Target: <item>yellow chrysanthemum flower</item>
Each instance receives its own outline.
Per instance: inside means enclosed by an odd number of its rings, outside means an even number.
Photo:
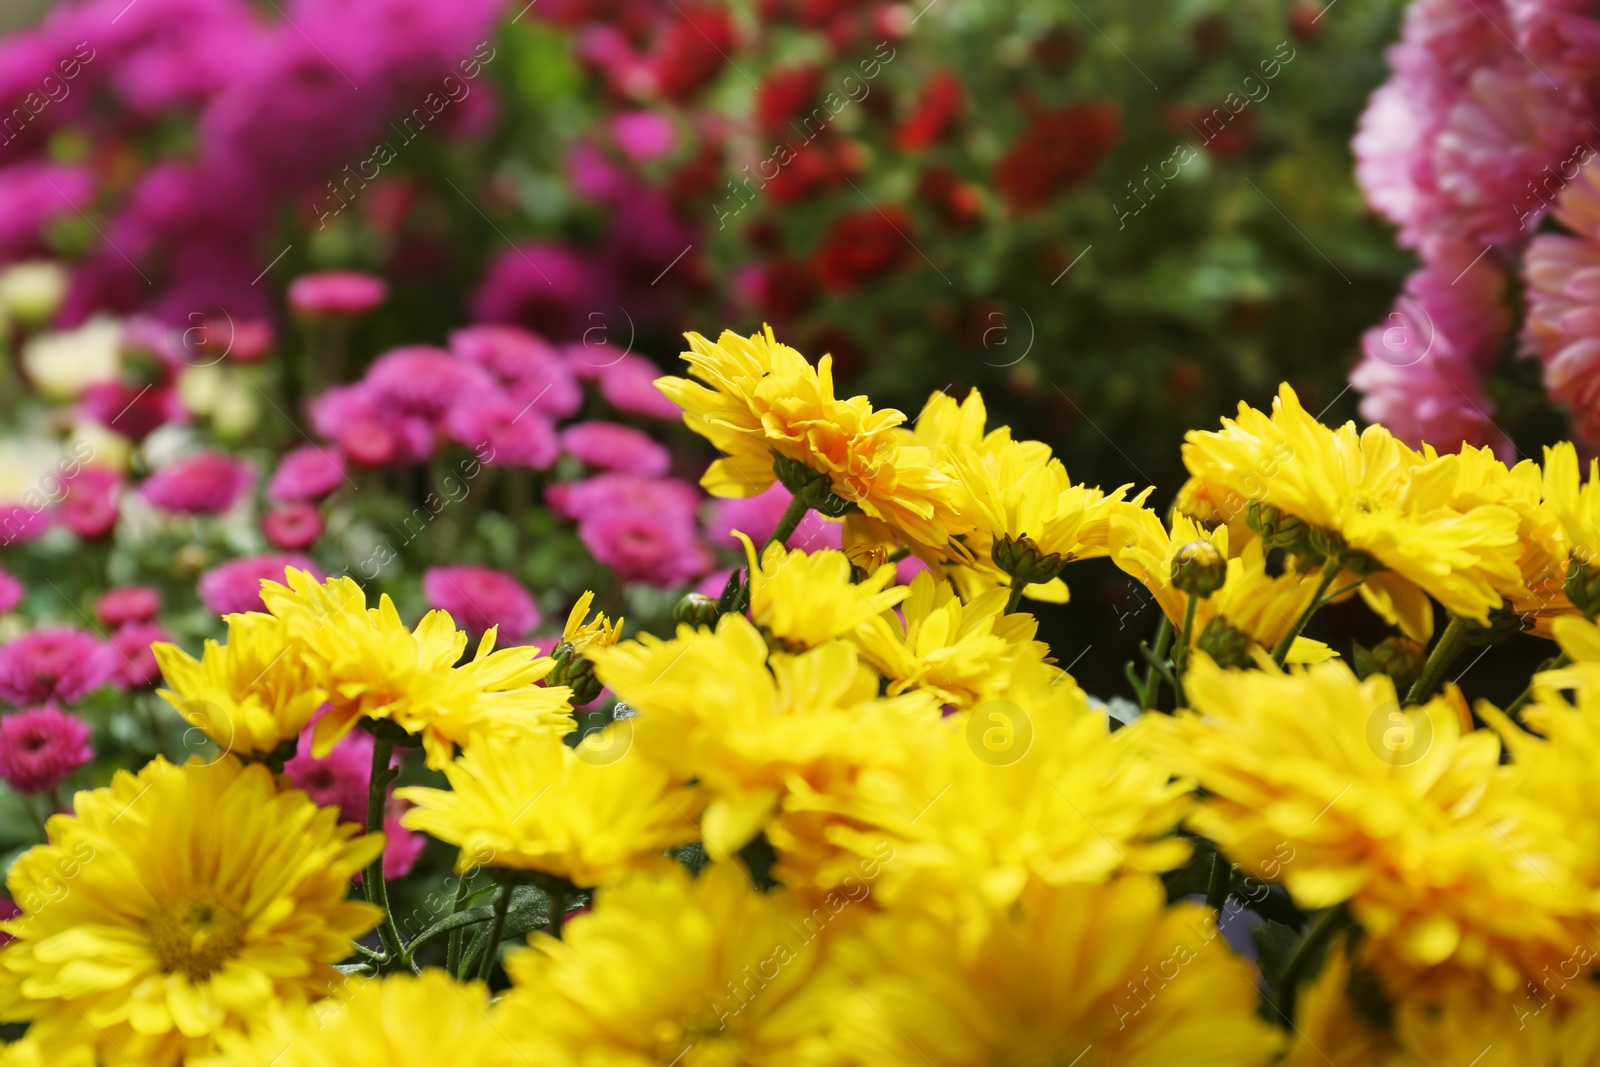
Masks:
[[[998,587],[962,603],[950,585],[924,570],[914,577],[899,616],[889,613],[874,616],[857,627],[852,636],[863,658],[886,677],[890,696],[921,688],[937,696],[941,703],[965,709],[1006,690],[1014,665],[1020,662],[1042,664],[1048,656],[1048,646],[1034,640],[1038,622],[1026,613],[1005,614],[1008,591]]]
[[[861,663],[853,646],[835,641],[797,655],[774,653],[768,665],[768,646],[755,626],[741,615],[722,615],[714,632],[680,625],[675,640],[664,641],[649,634],[595,654],[599,677],[637,712],[637,746],[684,778],[694,777],[710,796],[703,820],[705,842],[717,859],[741,848],[770,821],[798,782],[825,793],[837,779],[851,779],[861,768],[887,760],[907,722],[938,718],[937,699],[921,692],[880,699],[878,676]]]
[[[1448,456],[1430,463],[1375,424],[1359,434],[1351,422],[1333,431],[1305,412],[1293,390],[1284,383],[1269,415],[1241,403],[1237,420],[1224,419],[1221,432],[1189,431],[1182,454],[1189,471],[1206,485],[1209,498],[1244,498],[1274,542],[1311,556],[1338,559],[1364,573],[1385,567],[1440,601],[1451,613],[1487,624],[1488,614],[1522,587],[1517,512],[1500,504],[1485,504],[1461,510],[1454,506],[1457,473]]]
[[[1004,441],[992,450],[965,444],[952,449],[952,467],[963,490],[963,513],[973,528],[963,537],[979,569],[1003,573],[1025,585],[1053,580],[1068,561],[1106,556],[1111,517],[1124,500],[1131,485],[1122,486],[1109,495],[1094,487],[1073,484],[1064,466],[1038,442]],[[1148,489],[1132,502],[1142,504]]]
[[[221,1034],[218,1053],[190,1061],[189,1067],[427,1067],[452,1063],[484,1067],[521,1067],[526,1062],[496,1026],[487,988],[483,984],[458,982],[443,971],[429,968],[420,975],[394,974],[380,980],[346,977],[329,998],[304,1009],[276,1010],[252,1026],[248,1034]]]
[[[1189,844],[1171,833],[1192,804],[1190,789],[1143,752],[1141,724],[1110,734],[1104,715],[1090,712],[1086,697],[1068,675],[1036,667],[999,697],[933,724],[903,732],[900,761],[862,775],[853,788],[815,797],[799,790],[768,834],[780,855],[778,874],[788,884],[832,886],[860,873],[861,863],[890,851],[873,896],[891,906],[906,901],[961,916],[969,931],[1016,902],[1029,885],[1103,881],[1122,869],[1159,872],[1181,865],[1190,855]],[[832,822],[813,826],[805,816],[812,811],[835,817]]]
[[[583,655],[591,648],[605,648],[616,644],[619,639],[624,620],[619,617],[613,624],[603,612],[597,612],[592,620],[588,619],[595,593],[586,590],[580,597],[570,612],[562,633],[562,642],[572,645],[577,655]]]
[[[1346,902],[1366,933],[1362,952],[1389,976],[1446,964],[1480,974],[1506,990],[1571,948],[1588,895],[1565,866],[1551,834],[1558,831],[1548,814],[1519,793],[1514,772],[1499,765],[1500,743],[1491,731],[1473,731],[1465,705],[1454,688],[1422,707],[1400,708],[1391,679],[1377,674],[1362,681],[1336,660],[1296,672],[1222,670],[1201,654],[1184,680],[1191,708],[1171,718],[1148,716],[1151,753],[1175,773],[1193,778],[1208,795],[1188,821],[1249,873],[1282,883],[1303,908],[1320,909]]]
[[[151,647],[169,688],[158,692],[185,720],[215,741],[224,751],[246,756],[270,753],[283,742],[298,737],[325,698],[318,681],[301,657],[285,654],[288,644],[287,627],[282,621],[260,612],[228,615],[228,639],[225,645],[208,639],[198,661],[172,643],[158,642]]]
[[[0,1020],[30,1022],[28,1036],[55,1061],[55,1050],[94,1046],[105,1062],[172,1065],[205,1048],[212,1035],[256,1017],[278,1002],[323,996],[340,977],[331,965],[351,955],[351,942],[376,925],[378,909],[349,898],[351,876],[382,853],[384,838],[338,822],[337,808],[319,808],[302,792],[280,788],[264,765],[243,766],[231,756],[211,765],[174,766],[159,757],[136,775],[119,771],[110,787],[76,794],[74,815],[56,815],[48,823],[50,841],[21,855],[10,870],[7,887],[23,912],[0,927],[17,939],[0,952]]]
[[[1236,558],[1226,559],[1232,538],[1227,525],[1209,531],[1185,515],[1174,514],[1170,534],[1153,512],[1132,506],[1120,509],[1111,520],[1110,554],[1117,566],[1143,583],[1171,622],[1182,631],[1189,596],[1173,584],[1173,563],[1181,549],[1196,542],[1209,542],[1226,561],[1224,583],[1212,595],[1197,602],[1192,634],[1179,636],[1192,645],[1197,642],[1217,659],[1242,667],[1250,663],[1256,647],[1272,652],[1316,599],[1321,572],[1303,574],[1293,571],[1269,577],[1260,541],[1249,535]],[[1315,663],[1336,655],[1326,644],[1298,636],[1289,648],[1287,663]]]
[[[834,1063],[875,1067],[989,1067],[999,1064],[1071,1064],[1077,1067],[1160,1067],[1196,1060],[1217,1066],[1263,1067],[1282,1044],[1279,1032],[1257,1019],[1253,968],[1229,951],[1216,930],[1214,912],[1194,903],[1168,908],[1159,882],[1134,874],[1108,883],[1037,889],[1009,908],[996,910],[977,943],[969,945],[957,923],[912,907],[871,916],[859,932],[834,947],[835,964],[815,979],[803,996],[814,1018],[827,1021]]]
[[[785,651],[800,652],[849,633],[865,622],[893,608],[909,595],[909,589],[892,585],[897,574],[894,564],[884,563],[858,583],[852,583],[851,562],[843,552],[826,549],[809,554],[799,549],[791,551],[777,541],[767,546],[759,562],[753,544],[745,533],[734,531],[745,546],[749,570],[751,619]]]
[[[414,786],[395,790],[395,797],[416,804],[403,816],[403,825],[460,847],[458,874],[482,866],[539,872],[561,877],[582,888],[611,883],[634,871],[670,866],[664,850],[698,838],[699,791],[682,786],[664,767],[628,749],[626,743],[575,749],[549,734],[530,734],[468,746],[461,757],[444,767],[450,790]],[[610,732],[628,728],[624,722],[607,728]]]
[[[441,768],[453,757],[455,746],[482,737],[503,741],[528,733],[566,734],[572,727],[567,687],[534,685],[553,671],[556,661],[520,647],[494,651],[495,628],[486,631],[472,660],[457,666],[468,640],[444,611],[430,611],[413,631],[405,626],[387,594],[377,608],[367,609],[364,591],[350,578],[333,578],[319,585],[309,573],[290,568],[287,586],[264,580],[261,593],[269,612],[286,623],[295,654],[309,664],[329,706],[314,728],[313,753],[321,758],[362,718],[388,719],[420,737],[430,768]]]
[[[533,1064],[585,1064],[589,1067],[727,1067],[784,1067],[809,1061],[802,1052],[822,1021],[795,1004],[823,955],[823,944],[867,909],[846,895],[812,909],[787,890],[762,895],[732,864],[711,864],[695,879],[679,869],[601,890],[593,910],[569,921],[560,941],[538,932],[531,937],[532,948],[509,953],[506,966],[515,986],[497,1006],[497,1023]]]
[[[749,339],[725,330],[715,344],[695,332],[685,335],[692,349],[682,355],[700,383],[671,376],[658,379],[657,388],[683,410],[686,426],[710,440],[726,457],[713,463],[700,483],[714,496],[747,497],[760,493],[774,482],[774,456],[795,462],[828,485],[836,496],[922,543],[940,546],[948,537],[944,522],[949,510],[949,476],[935,467],[929,449],[902,445],[894,429],[906,420],[904,413],[893,409],[875,410],[864,395],[844,400],[835,398],[831,356],[824,356],[815,368],[799,352],[776,341],[770,327]]]

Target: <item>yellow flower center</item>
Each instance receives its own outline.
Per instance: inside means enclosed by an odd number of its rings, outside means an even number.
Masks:
[[[245,921],[239,909],[229,901],[210,890],[203,890],[191,896],[180,898],[162,907],[148,923],[148,932],[163,969],[169,973],[184,973],[193,981],[201,981],[217,970],[238,951],[244,939]]]

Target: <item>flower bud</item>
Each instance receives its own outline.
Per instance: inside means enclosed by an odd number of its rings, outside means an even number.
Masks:
[[[1419,643],[1401,635],[1391,635],[1369,650],[1356,643],[1353,649],[1353,665],[1362,679],[1377,674],[1386,675],[1392,679],[1398,692],[1405,693],[1420,674],[1426,659],[1426,650]]]
[[[1600,614],[1600,571],[1579,559],[1575,553],[1564,584],[1567,597],[1588,619],[1593,619]]]
[[[1222,587],[1226,579],[1227,562],[1220,550],[1210,540],[1196,540],[1181,546],[1174,555],[1171,570],[1172,584],[1179,590],[1202,599],[1209,597]]]
[[[715,628],[719,614],[717,600],[696,591],[683,595],[674,608],[673,614],[675,622],[698,628],[703,626]]]
[[[1250,635],[1239,629],[1219,615],[1210,621],[1200,633],[1197,647],[1208,655],[1221,667],[1235,669],[1246,668],[1252,664],[1251,650],[1255,643]]]
[[[573,694],[570,702],[573,707],[580,707],[589,703],[598,697],[603,686],[595,674],[593,663],[578,653],[570,642],[562,641],[551,654],[557,665],[546,678],[547,684],[554,686],[568,685]]]
[[[1057,577],[1068,561],[1062,554],[1042,554],[1032,539],[1025,536],[1016,539],[1006,536],[994,542],[991,551],[992,561],[1018,585],[1026,585],[1046,583]]]

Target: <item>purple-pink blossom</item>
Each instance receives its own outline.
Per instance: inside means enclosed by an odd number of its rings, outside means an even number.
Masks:
[[[22,603],[26,595],[26,588],[21,581],[4,570],[0,570],[0,615],[8,613]]]
[[[161,678],[161,673],[151,646],[158,642],[170,642],[172,637],[163,626],[153,621],[128,622],[117,628],[108,639],[115,656],[112,684],[123,689],[140,689],[155,685]]]
[[[319,582],[327,576],[312,560],[302,555],[272,553],[229,561],[203,573],[198,584],[198,596],[207,609],[218,615],[223,615],[265,609],[260,593],[261,581],[265,579],[281,583],[286,583],[285,569],[290,567],[311,572]]]
[[[276,501],[316,501],[326,496],[345,483],[346,471],[342,454],[335,445],[322,446],[306,444],[292,449],[283,455],[267,486],[267,498]]]
[[[0,699],[19,706],[56,702],[67,704],[75,703],[107,683],[114,670],[114,654],[105,641],[96,636],[73,627],[64,626],[36,630],[16,638],[0,648]]]
[[[487,567],[463,564],[427,569],[422,580],[422,589],[430,607],[446,611],[458,626],[475,636],[480,636],[492,627],[498,627],[499,636],[507,643],[523,639],[543,619],[530,593],[512,575]]]
[[[254,471],[249,465],[226,453],[209,450],[181,460],[155,472],[140,487],[140,493],[151,504],[165,511],[187,514],[214,514],[226,511],[249,489],[254,479]]]
[[[47,704],[0,717],[0,777],[17,792],[28,795],[55,790],[68,776],[94,758],[90,728],[84,720]]]
[[[62,523],[81,539],[98,540],[112,533],[118,521],[120,499],[124,483],[120,473],[103,468],[85,468],[64,482],[65,495],[57,507],[57,514]]]
[[[665,474],[671,465],[671,455],[665,447],[642,431],[620,424],[596,420],[567,427],[560,433],[561,449],[591,468],[645,475]]]
[[[319,316],[358,316],[372,310],[384,302],[388,291],[386,283],[379,277],[350,271],[330,271],[300,276],[292,281],[287,291],[287,300],[290,307],[301,314]]]
[[[119,627],[128,623],[149,621],[155,618],[162,604],[161,594],[155,587],[135,585],[113,588],[99,598],[95,606],[95,614],[106,626]]]

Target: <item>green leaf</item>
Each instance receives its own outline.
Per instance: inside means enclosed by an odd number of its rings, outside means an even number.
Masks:
[[[1269,920],[1252,932],[1252,938],[1258,950],[1262,973],[1267,976],[1274,990],[1279,987],[1285,965],[1301,937],[1295,929],[1283,923],[1273,920]]]

